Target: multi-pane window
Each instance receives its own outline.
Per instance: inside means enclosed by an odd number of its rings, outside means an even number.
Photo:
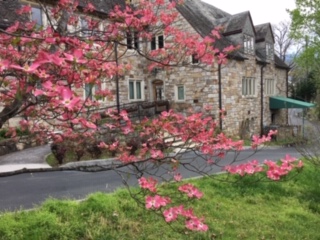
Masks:
[[[242,80],[242,95],[245,96],[255,96],[256,94],[256,83],[254,78],[250,77],[244,77]]]
[[[185,99],[185,89],[184,85],[177,85],[176,88],[176,94],[175,92],[176,96],[176,100],[179,101],[184,101]]]
[[[275,80],[273,79],[265,79],[265,94],[268,95],[274,95],[275,93]]]
[[[162,35],[157,35],[153,37],[151,41],[151,50],[154,50],[164,48],[164,36]]]
[[[274,51],[273,44],[267,43],[266,44],[266,55],[267,59],[272,60],[273,60],[274,56]]]
[[[133,32],[129,31],[128,33],[127,31],[127,48],[130,49],[138,49],[139,47],[139,37],[137,32]]]
[[[244,53],[249,54],[253,54],[254,52],[254,39],[253,37],[248,35],[244,35]]]
[[[134,80],[129,80],[129,100],[143,100],[143,86],[142,81]]]

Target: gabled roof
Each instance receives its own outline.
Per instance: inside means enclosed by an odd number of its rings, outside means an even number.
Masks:
[[[266,23],[264,24],[257,25],[255,26],[256,34],[256,42],[266,41],[265,40],[266,36],[269,30],[272,36],[273,41],[274,43],[274,37],[271,25],[270,23]]]
[[[205,3],[200,0],[185,0],[182,4],[178,4],[176,7],[179,12],[200,35],[204,37],[210,34],[212,30],[218,27],[222,27],[223,35],[220,39],[216,41],[215,46],[220,49],[224,48],[231,45],[238,45],[226,36],[242,31],[248,18],[250,19],[254,32],[255,30],[253,26],[251,16],[249,11],[233,15],[223,11],[209,4]],[[246,57],[239,51],[237,51],[232,53],[230,57],[234,57],[240,59],[245,59]]]
[[[249,17],[249,19],[253,28],[254,33],[255,31],[250,13],[251,12],[247,11],[245,12],[244,12],[233,15],[220,19],[216,20],[215,23],[216,26],[221,26],[223,29],[223,35],[231,35],[233,34],[242,32],[246,22]]]
[[[243,32],[247,19],[249,18],[257,41],[264,41],[269,30],[273,36],[272,29],[270,23],[254,26],[253,23],[250,12],[248,11],[232,15],[199,0],[185,0],[182,4],[178,4],[176,7],[179,12],[202,37],[209,35],[212,30],[217,27],[222,27],[223,30],[221,39],[215,42],[215,46],[220,49],[222,49],[230,45],[237,45],[229,36]],[[264,49],[256,49],[256,60],[261,63],[266,63],[268,62],[265,55]],[[276,68],[290,69],[288,65],[283,62],[276,54],[274,60]],[[240,51],[234,51],[228,58],[246,59],[246,56]]]
[[[216,19],[227,17],[231,15],[209,4],[203,2],[199,0],[186,0],[181,4],[177,4],[176,8],[181,14],[199,34],[203,37],[207,36],[216,26],[214,23]]]

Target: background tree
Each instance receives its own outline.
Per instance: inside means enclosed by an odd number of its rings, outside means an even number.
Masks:
[[[317,86],[316,79],[314,76],[314,72],[313,74],[312,72],[308,74],[306,78],[301,78],[298,80],[293,79],[293,82],[295,82],[295,85],[293,86],[292,93],[292,97],[297,99],[309,102],[311,102],[315,100],[317,92]]]
[[[292,61],[292,59],[288,59],[288,54],[290,54],[290,50],[294,50],[292,49],[295,43],[293,39],[290,36],[290,22],[286,21],[287,22],[281,22],[278,24],[273,24],[272,27],[274,35],[275,41],[275,51],[280,58],[285,62],[291,61],[289,62],[289,66]]]
[[[317,115],[320,120],[320,112],[319,105],[320,101],[319,96],[319,78],[320,70],[319,65],[320,43],[320,20],[319,16],[320,8],[320,2],[316,0],[305,1],[301,0],[295,0],[296,8],[290,11],[291,18],[292,22],[291,27],[291,36],[295,39],[303,43],[303,49],[296,59],[295,74],[297,81],[295,84],[301,89],[295,89],[299,91],[303,90],[304,93],[300,92],[300,95],[307,97],[308,95],[312,96],[316,95],[315,99],[317,103]],[[304,136],[305,140],[302,145],[297,146],[298,150],[302,155],[307,160],[318,166],[320,165],[319,150],[319,130],[318,123],[311,123],[305,130],[306,132]]]
[[[292,21],[290,36],[296,40],[301,42],[302,49],[295,59],[295,68],[293,72],[294,85],[299,88],[294,90],[305,96],[309,95],[311,100],[315,100],[318,102],[316,95],[318,95],[320,79],[319,78],[320,70],[319,66],[320,42],[320,38],[319,19],[318,15],[320,8],[320,3],[314,0],[306,1],[296,0],[296,9],[291,10],[290,13]],[[317,111],[319,112],[319,107],[317,107]],[[306,93],[301,93],[302,90]]]

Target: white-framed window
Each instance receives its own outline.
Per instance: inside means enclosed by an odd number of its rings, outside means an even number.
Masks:
[[[101,96],[99,93],[101,91],[107,90],[106,89],[106,83],[103,81],[100,82],[95,84],[85,84],[84,87],[84,98],[87,99],[88,99],[101,102],[106,101],[106,98]]]
[[[40,8],[41,7],[31,6],[32,7],[31,16],[31,20],[35,22],[36,22],[37,26],[42,26],[43,24],[43,16],[42,9]]]
[[[31,21],[35,22],[38,27],[45,25],[44,16],[45,16],[41,7],[40,6],[33,3],[22,1],[22,6],[30,5],[29,6],[31,7],[30,18],[29,16],[30,20]]]
[[[274,90],[276,89],[275,84],[275,80],[273,79],[265,79],[265,94],[268,95],[275,95],[276,91]]]
[[[80,27],[80,31],[81,31],[80,35],[84,37],[90,36],[92,34],[90,30],[89,29],[89,25],[88,20],[84,17],[80,17],[79,21]]]
[[[139,49],[139,39],[138,32],[134,31],[128,31],[126,34],[126,40],[127,48],[130,49]]]
[[[266,58],[270,60],[273,60],[274,58],[274,48],[273,44],[267,43],[266,44]]]
[[[130,101],[137,101],[144,100],[144,85],[143,81],[139,80],[135,80],[131,79],[128,82],[129,96],[128,96]]]
[[[249,54],[254,54],[254,48],[255,50],[254,41],[254,37],[253,37],[249,35],[244,34],[244,41],[243,43],[244,53]]]
[[[183,85],[176,85],[175,88],[175,100],[178,101],[185,101],[185,86]]]
[[[245,96],[255,96],[256,94],[256,83],[255,78],[249,77],[243,77],[242,82],[242,95]]]
[[[151,41],[151,50],[154,50],[164,48],[164,35],[162,34],[157,35],[153,36],[152,40]]]

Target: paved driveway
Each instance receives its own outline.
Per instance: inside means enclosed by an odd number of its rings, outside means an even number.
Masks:
[[[20,151],[15,152],[1,156],[0,157],[0,172],[4,172],[13,171],[25,168],[47,168],[51,167],[45,162],[45,156],[51,152],[50,147],[49,145],[44,145],[42,146],[41,146],[30,148]]]

